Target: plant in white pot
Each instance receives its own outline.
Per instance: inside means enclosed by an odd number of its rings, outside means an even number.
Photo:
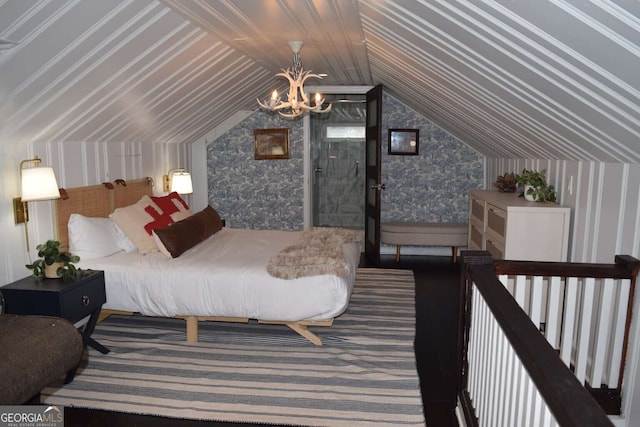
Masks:
[[[525,168],[521,174],[516,175],[516,183],[524,187],[524,196],[526,200],[538,202],[556,202],[557,198],[557,193],[553,185],[549,185],[546,180],[546,169],[538,171],[529,170]]]
[[[65,281],[71,281],[76,279],[80,275],[80,271],[73,263],[80,262],[80,257],[72,254],[69,252],[60,250],[60,242],[56,240],[49,240],[45,243],[37,246],[38,254],[40,258],[36,260],[31,264],[25,265],[28,269],[33,270],[33,276],[38,277],[56,278],[60,277]]]

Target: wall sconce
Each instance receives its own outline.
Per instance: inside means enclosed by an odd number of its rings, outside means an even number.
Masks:
[[[14,219],[16,224],[25,223],[25,235],[27,251],[30,251],[29,244],[27,223],[29,219],[27,202],[32,201],[48,200],[60,198],[60,194],[54,171],[52,167],[38,167],[42,159],[36,158],[21,161],[20,165],[21,183],[21,197],[13,199],[14,211]],[[26,163],[32,163],[35,165],[30,168],[25,168]]]
[[[179,194],[189,194],[193,193],[193,189],[192,185],[191,174],[187,172],[185,172],[184,168],[174,168],[169,170],[167,174],[163,176],[163,190],[166,192],[176,192]]]

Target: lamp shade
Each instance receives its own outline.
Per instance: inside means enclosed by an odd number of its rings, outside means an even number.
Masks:
[[[52,167],[34,167],[21,170],[21,199],[23,202],[43,200],[55,199],[60,197],[57,181]]]
[[[172,174],[171,179],[171,191],[180,194],[189,194],[193,193],[193,189],[192,185],[191,174],[187,172],[177,172]]]

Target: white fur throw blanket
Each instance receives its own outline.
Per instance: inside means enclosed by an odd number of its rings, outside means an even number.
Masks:
[[[343,244],[361,241],[361,233],[357,231],[339,228],[314,228],[302,232],[300,239],[295,245],[287,247],[269,260],[266,270],[274,277],[288,280],[308,276],[330,274],[342,277],[349,276],[350,268],[343,252]]]

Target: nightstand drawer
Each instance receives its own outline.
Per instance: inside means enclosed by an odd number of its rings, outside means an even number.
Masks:
[[[61,308],[61,316],[73,322],[77,321],[89,315],[95,310],[103,305],[106,301],[106,295],[103,281],[96,280],[92,280],[67,292],[62,295]]]

